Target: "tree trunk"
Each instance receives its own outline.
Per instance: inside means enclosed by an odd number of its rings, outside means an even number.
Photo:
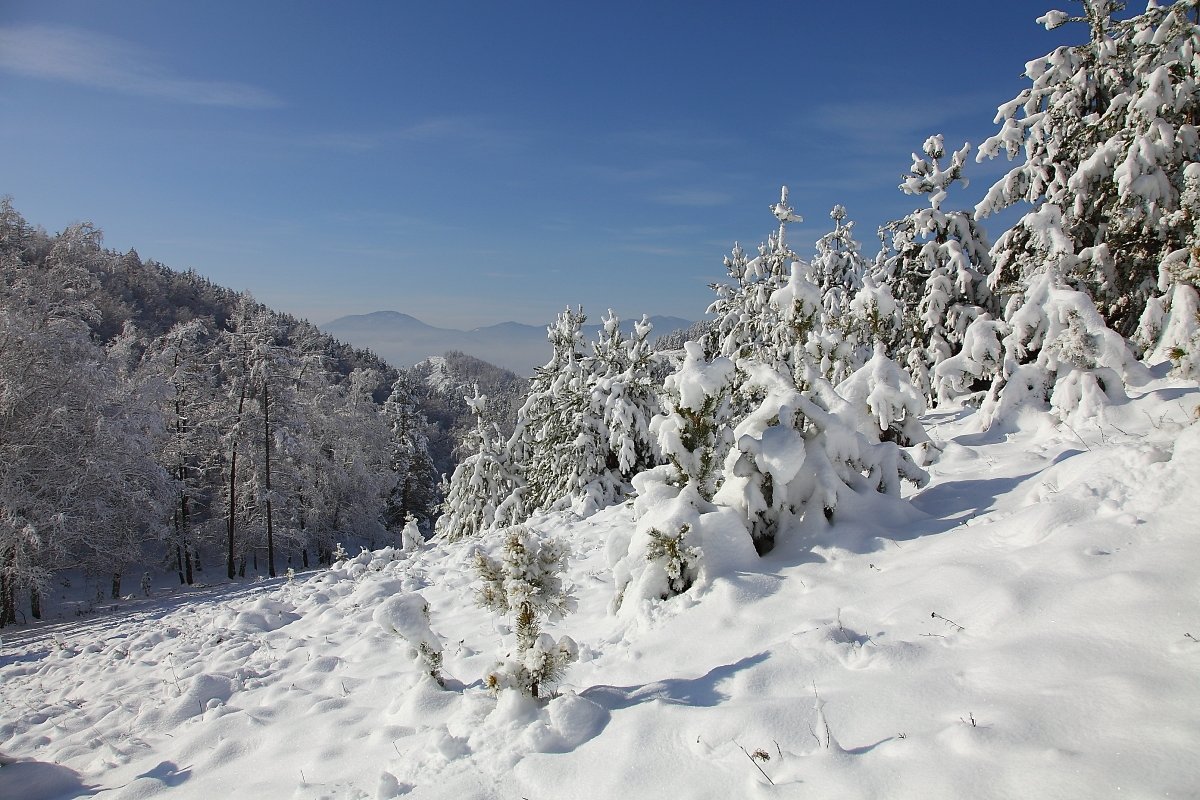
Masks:
[[[7,575],[0,574],[0,627],[15,623],[15,600],[14,581]]]
[[[42,611],[41,596],[39,591],[36,587],[31,589],[30,598],[30,605],[32,617],[40,620],[42,617]]]
[[[182,551],[188,552],[188,533],[190,529],[190,515],[189,498],[187,492],[183,491],[180,496],[180,540],[182,544]],[[191,573],[191,565],[189,558],[186,568],[186,583],[190,585],[193,581]]]
[[[121,595],[121,573],[117,572],[114,572],[112,577],[111,596],[114,600],[119,599]]]
[[[234,442],[233,451],[229,457],[229,519],[226,529],[226,543],[228,558],[226,559],[230,578],[234,577],[233,560],[233,546],[234,518],[238,513],[238,486],[235,485],[238,478],[238,446]]]
[[[271,442],[269,414],[269,389],[267,381],[264,376],[263,385],[264,443],[264,453],[266,504],[267,555],[269,576],[273,578],[277,576],[275,565],[271,493],[271,472],[270,468]]]
[[[233,579],[235,575],[234,551],[235,543],[236,489],[237,439],[235,435],[231,450],[229,492],[229,509],[227,525],[227,573],[229,579]],[[248,388],[243,386],[241,393],[235,426],[240,425]],[[244,559],[241,572],[244,578]]]
[[[184,551],[185,567],[186,581],[188,585],[194,585],[192,550],[185,546]]]
[[[182,406],[182,390],[177,385],[175,400],[176,422],[176,439],[178,450],[177,478],[180,483],[180,505],[175,515],[176,535],[176,550],[177,570],[181,585],[190,584],[190,564],[185,577],[183,553],[187,550],[188,500],[186,486],[187,474],[184,438],[187,428]],[[174,366],[178,371],[181,361],[180,353],[176,352],[174,359]]]

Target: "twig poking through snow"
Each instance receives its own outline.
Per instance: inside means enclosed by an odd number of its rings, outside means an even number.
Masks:
[[[965,627],[964,627],[953,621],[935,612],[930,613],[932,618],[940,619],[949,624],[953,626],[959,631],[965,631]]]
[[[758,762],[754,756],[753,756],[735,740],[734,744],[740,749],[772,786],[775,786],[774,782]],[[756,754],[761,753],[767,755],[762,751],[756,751]]]
[[[1078,438],[1088,452],[1091,452],[1091,448],[1083,438],[1072,426],[1065,422],[1060,423],[1074,434],[1076,438]]]

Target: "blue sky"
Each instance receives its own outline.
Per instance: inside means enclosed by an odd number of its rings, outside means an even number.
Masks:
[[[1004,3],[874,0],[851,3],[785,2],[221,2],[0,0],[0,188],[29,221],[54,231],[86,218],[105,230],[107,246],[189,269],[318,323],[346,314],[394,309],[449,328],[509,321],[545,323],[567,304],[581,304],[594,321],[610,306],[626,317],[648,312],[699,319],[712,297],[707,284],[723,278],[722,259],[736,240],[754,246],[773,229],[768,208],[785,182],[804,222],[789,239],[803,255],[827,228],[832,204],[844,203],[869,256],[877,249],[876,227],[916,206],[895,187],[926,135],[942,132],[951,146],[992,135],[995,107],[1020,91],[1025,61],[1087,36],[1078,24],[1048,33],[1034,22],[1052,0],[1010,0]],[[948,205],[970,207],[1007,165],[971,163],[969,189],[951,195]]]

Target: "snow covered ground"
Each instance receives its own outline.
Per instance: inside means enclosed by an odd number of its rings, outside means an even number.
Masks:
[[[495,698],[480,682],[507,640],[502,621],[475,605],[470,543],[426,545],[419,553],[370,553],[296,579],[214,590],[190,603],[161,601],[111,615],[2,632],[0,656],[0,798],[207,798],[815,798],[1200,798],[1200,543],[1196,511],[1200,488],[1200,393],[1195,385],[1158,379],[1087,425],[1067,427],[1044,413],[1027,412],[1012,429],[980,432],[975,415],[963,409],[930,414],[924,422],[944,451],[908,518],[877,518],[864,507],[791,536],[751,569],[719,576],[711,585],[637,614],[612,616],[613,584],[604,546],[614,532],[634,525],[630,506],[617,507],[584,520],[543,516],[532,525],[569,543],[577,611],[549,629],[577,640],[581,653],[552,700],[537,704],[508,691]],[[432,628],[444,641],[446,689],[426,677],[406,642],[374,619],[386,597],[419,591],[430,606]]]

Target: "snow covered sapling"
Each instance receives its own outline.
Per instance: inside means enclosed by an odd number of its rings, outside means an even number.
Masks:
[[[649,541],[646,550],[646,556],[649,561],[659,563],[666,575],[669,593],[661,599],[686,592],[695,581],[701,555],[700,550],[687,544],[687,537],[691,530],[691,524],[683,523],[675,534],[665,533],[656,528],[651,527],[647,534]]]
[[[567,557],[566,549],[556,540],[542,538],[522,525],[506,531],[500,559],[494,559],[478,548],[475,553],[475,568],[483,583],[477,594],[478,604],[500,615],[511,615],[517,641],[516,653],[499,662],[485,678],[485,683],[494,691],[513,687],[536,699],[542,686],[559,680],[567,666],[578,658],[576,643],[567,635],[557,639],[540,631],[543,620],[556,620],[574,608],[575,599],[562,584],[561,575],[565,568]]]
[[[1007,417],[1028,399],[1040,405],[1049,399],[1051,409],[1063,420],[1096,418],[1106,406],[1125,398],[1124,387],[1140,376],[1144,369],[1134,358],[1124,338],[1107,326],[1088,295],[1064,287],[1057,267],[1052,267],[1029,287],[1022,298],[1025,302],[1008,315],[1002,367],[981,407],[986,428]]]
[[[678,485],[691,484],[704,500],[711,500],[716,491],[717,469],[727,444],[722,437],[722,430],[730,415],[729,401],[734,371],[733,362],[722,356],[710,362],[705,359],[702,346],[696,342],[686,342],[685,359],[677,372],[666,379],[666,412],[651,421],[651,431],[657,436],[660,449],[673,468],[672,482]]]
[[[444,679],[441,673],[442,651],[440,640],[430,629],[429,604],[419,592],[394,596],[383,602],[374,612],[373,619],[384,631],[398,635],[410,645],[410,656],[421,663],[425,672],[440,685],[444,685]]]
[[[401,532],[402,542],[402,550],[406,552],[412,552],[418,549],[424,541],[415,516],[409,515],[406,520],[405,525]]]

